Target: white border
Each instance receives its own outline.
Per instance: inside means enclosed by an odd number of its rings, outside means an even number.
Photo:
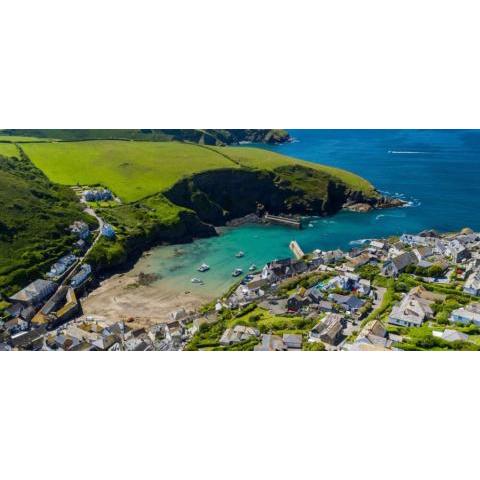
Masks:
[[[401,2],[338,0],[334,2],[245,0],[241,3],[209,0],[82,2],[16,0],[1,6],[0,43],[3,55],[0,79],[0,128],[474,128],[479,126],[478,2],[405,0]],[[214,354],[209,353],[103,354],[0,353],[2,430],[0,446],[4,478],[142,478],[155,475],[167,478],[305,478],[315,476],[330,478],[472,478],[476,472],[477,442],[478,355],[471,353],[408,353]]]

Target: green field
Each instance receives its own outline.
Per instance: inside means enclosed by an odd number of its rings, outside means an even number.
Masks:
[[[108,141],[96,141],[32,144],[23,145],[24,150],[33,163],[46,173],[51,181],[66,185],[89,185],[102,184],[112,189],[125,202],[134,201],[164,190],[183,177],[201,171],[238,166],[212,150],[195,145],[171,142]]]
[[[8,143],[0,143],[0,155],[2,155],[8,157],[14,156],[18,156],[19,153],[17,148],[14,144]]]
[[[347,184],[352,186],[359,190],[370,192],[372,189],[370,182],[351,172],[341,169],[321,164],[314,163],[288,157],[271,151],[258,148],[230,147],[214,147],[217,151],[226,153],[229,157],[247,167],[271,169],[286,165],[300,165],[322,171],[335,176]]]
[[[164,190],[172,185],[183,177],[203,171],[221,168],[240,168],[240,166],[270,170],[281,166],[298,165],[306,166],[335,176],[355,189],[371,192],[373,188],[369,182],[354,174],[340,169],[295,159],[262,149],[238,147],[204,147],[192,144],[173,142],[143,142],[106,140],[96,141],[26,144],[22,146],[30,159],[54,182],[66,185],[89,185],[102,184],[112,189],[123,201],[131,202]]]
[[[29,142],[33,141],[37,142],[46,142],[51,141],[54,139],[44,138],[35,137],[12,135],[0,135],[0,141],[15,142]]]

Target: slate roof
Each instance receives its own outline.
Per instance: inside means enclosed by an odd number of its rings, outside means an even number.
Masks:
[[[303,339],[302,335],[298,334],[284,334],[283,336],[283,340],[286,346],[290,349],[301,349],[302,345]]]

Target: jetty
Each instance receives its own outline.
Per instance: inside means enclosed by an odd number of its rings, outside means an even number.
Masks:
[[[300,229],[302,228],[301,221],[298,219],[293,218],[289,217],[276,215],[272,215],[267,213],[264,217],[264,220],[270,223],[277,224],[285,226],[294,227],[292,228]]]
[[[297,241],[294,240],[290,242],[289,247],[291,251],[292,251],[297,260],[299,260],[303,258],[305,254],[304,253],[297,242]]]

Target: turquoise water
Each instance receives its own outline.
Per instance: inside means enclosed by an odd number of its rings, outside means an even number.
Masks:
[[[201,240],[180,247],[184,255],[175,256],[175,247],[161,247],[154,250],[152,255],[145,260],[145,269],[162,275],[162,281],[177,290],[188,290],[204,293],[206,297],[222,293],[232,282],[231,271],[239,266],[246,271],[252,262],[261,267],[271,259],[291,256],[287,244],[295,238],[306,252],[315,249],[351,248],[358,240],[375,237],[381,237],[432,228],[442,231],[459,229],[465,226],[480,230],[480,130],[289,130],[296,141],[286,145],[262,147],[295,157],[348,169],[368,179],[381,191],[403,198],[409,202],[409,207],[371,212],[366,214],[342,212],[330,218],[312,219],[310,226],[300,231],[282,227],[253,225],[222,229],[220,237]],[[203,261],[211,266],[211,271],[202,274],[195,270]],[[205,280],[205,286],[194,285],[189,281],[194,276]],[[238,250],[246,252],[243,259],[234,258]]]

